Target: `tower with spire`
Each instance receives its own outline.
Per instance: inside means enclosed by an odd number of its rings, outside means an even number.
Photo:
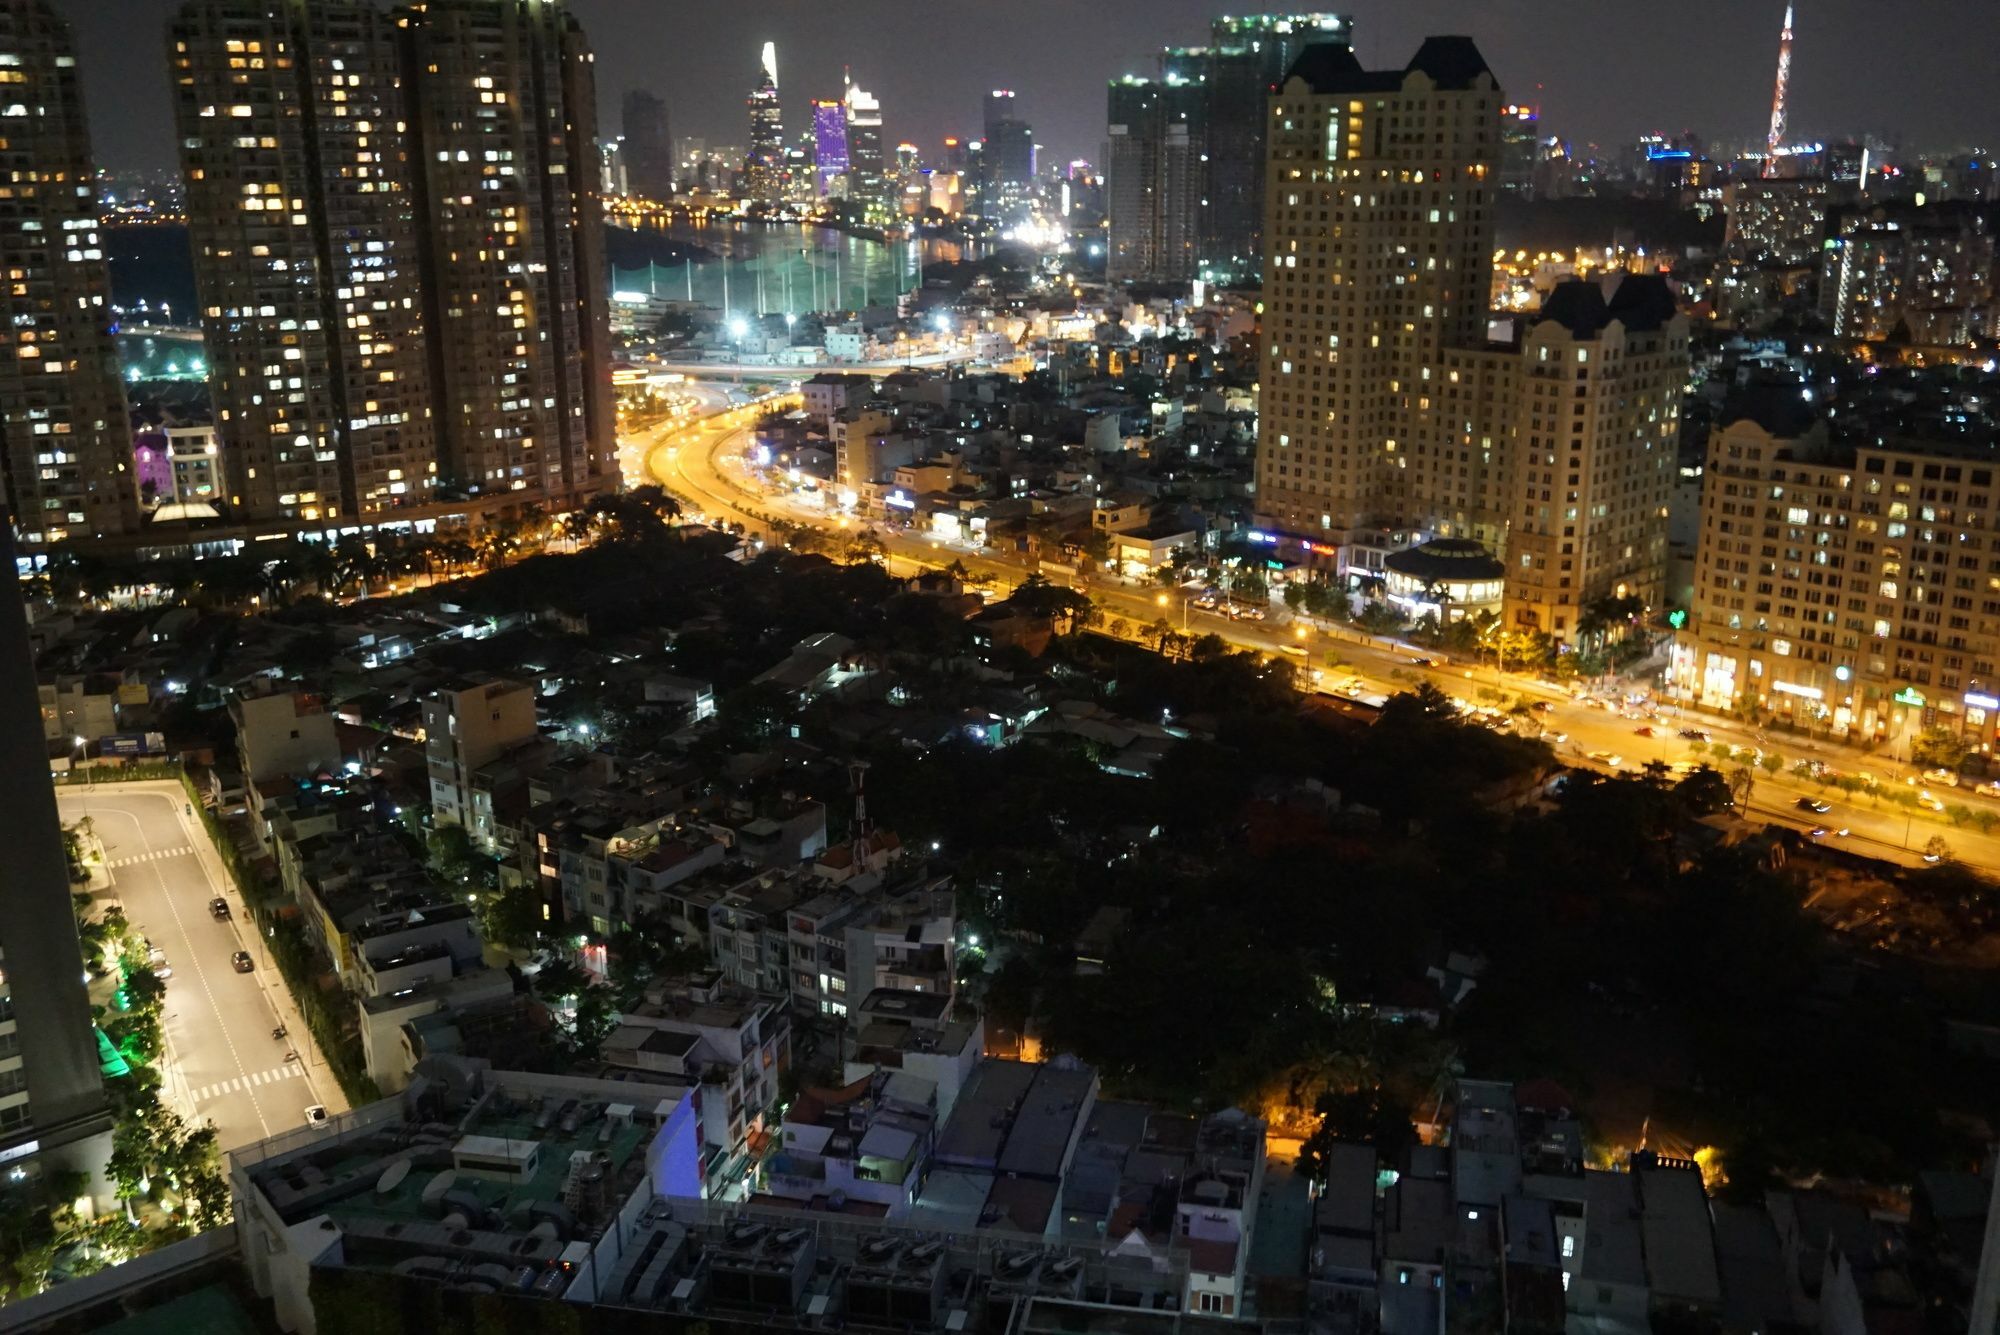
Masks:
[[[1762,172],[1766,178],[1776,175],[1779,153],[1787,128],[1787,98],[1792,59],[1793,29],[1793,6],[1787,3],[1781,37],[1773,104],[1767,140],[1767,150]]]

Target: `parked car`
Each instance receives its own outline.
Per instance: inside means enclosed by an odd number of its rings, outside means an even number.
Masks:
[[[229,920],[232,916],[232,912],[228,901],[220,896],[210,900],[209,909],[212,918],[219,920]]]
[[[154,946],[149,949],[147,966],[154,975],[162,980],[170,979],[173,975],[173,969],[161,947]]]
[[[305,1121],[308,1126],[321,1126],[329,1120],[329,1113],[325,1106],[315,1104],[307,1107],[304,1111]]]
[[[238,950],[231,957],[232,968],[239,973],[252,973],[255,968],[255,963],[248,951]]]
[[[1948,787],[1957,787],[1959,783],[1959,775],[1954,771],[1943,768],[1934,768],[1924,772],[1923,777],[1926,782]]]

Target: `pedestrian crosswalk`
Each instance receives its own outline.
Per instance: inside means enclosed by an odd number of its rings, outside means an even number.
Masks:
[[[278,1082],[292,1078],[301,1074],[301,1066],[295,1062],[283,1066],[194,1089],[191,1093],[191,1100],[197,1104],[227,1095],[248,1090],[254,1087]]]
[[[116,868],[146,862],[158,861],[191,854],[195,851],[190,845],[175,848],[151,851],[147,853],[108,859],[105,864],[109,868]]]

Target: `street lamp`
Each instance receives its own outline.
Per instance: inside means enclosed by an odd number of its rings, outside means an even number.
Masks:
[[[1184,634],[1189,630],[1189,600],[1184,591],[1180,596],[1183,610],[1183,621],[1182,630]],[[1157,596],[1156,601],[1157,605],[1164,609],[1170,606],[1170,595],[1164,592]]]

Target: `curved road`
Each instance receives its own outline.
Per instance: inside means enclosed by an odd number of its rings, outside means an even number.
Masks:
[[[1539,715],[1549,730],[1566,736],[1555,748],[1567,764],[1632,774],[1654,759],[1671,763],[1698,759],[1676,732],[1684,723],[1734,747],[1761,746],[1790,762],[1810,756],[1854,772],[1873,772],[1886,782],[1899,782],[1903,769],[1881,755],[1867,755],[1837,744],[1774,735],[1762,740],[1736,722],[1672,710],[1664,721],[1645,724],[1572,700],[1566,691],[1533,677],[1460,662],[1420,668],[1415,659],[1435,651],[1411,649],[1346,627],[1290,620],[1239,621],[1194,606],[1177,590],[1166,592],[1125,582],[1057,577],[1085,591],[1109,616],[1126,620],[1136,634],[1162,617],[1195,635],[1214,633],[1236,647],[1283,654],[1319,670],[1324,688],[1358,677],[1366,692],[1388,694],[1428,679],[1451,695],[1476,701],[1500,696],[1540,700],[1552,707]],[[1773,777],[1755,769],[1749,816],[1803,830],[1823,825],[1850,833],[1828,839],[1859,853],[1914,865],[1931,836],[1942,836],[1955,858],[1988,871],[2000,871],[2000,838],[1934,818],[1822,788],[1783,771]],[[745,525],[746,532],[769,537],[769,518],[827,525],[827,517],[762,492],[743,470],[742,455],[759,408],[726,410],[677,430],[661,430],[644,448],[649,476],[711,517]],[[958,561],[975,580],[1008,590],[1038,567],[1032,558],[957,546],[875,525],[893,569],[942,568]],[[1933,791],[1942,802],[2000,812],[2000,806],[1961,787]],[[1794,804],[1802,795],[1824,800],[1833,808],[1823,816],[1801,811]],[[1653,738],[1637,734],[1641,725],[1652,728]]]

